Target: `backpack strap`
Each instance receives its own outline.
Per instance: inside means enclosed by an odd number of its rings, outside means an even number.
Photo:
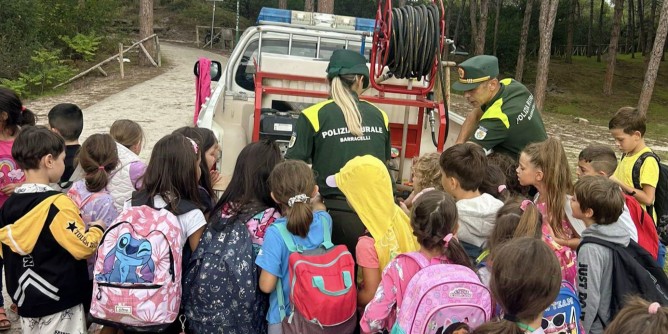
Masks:
[[[420,266],[420,269],[424,269],[430,265],[430,262],[419,252],[409,252],[407,253],[403,253],[396,256],[399,257],[406,257],[411,259],[415,262]]]
[[[655,153],[650,151],[651,152],[646,152],[641,155],[636,161],[633,166],[632,171],[632,177],[633,187],[636,189],[642,190],[642,187],[640,183],[640,174],[642,166],[644,163],[645,159],[649,157],[653,157],[657,162],[657,164],[660,164],[660,159]],[[654,205],[646,206],[648,212],[650,216],[653,216],[654,207]],[[622,159],[626,156],[624,155]]]
[[[299,252],[299,253],[303,252],[303,251],[302,247],[295,244],[291,233],[288,231],[286,226],[282,224],[272,224],[271,227],[274,227],[279,231],[280,235],[288,249],[291,253],[295,252]]]

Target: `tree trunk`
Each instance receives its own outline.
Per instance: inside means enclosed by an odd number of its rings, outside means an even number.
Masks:
[[[594,0],[590,0],[590,12],[588,29],[587,38],[587,57],[589,58],[591,57],[593,53],[592,46],[592,32],[593,28],[594,8]]]
[[[488,15],[488,0],[471,0],[470,13],[471,22],[472,40],[475,44],[474,55],[480,55],[484,54],[485,46],[485,38],[487,25]],[[479,7],[480,16],[478,19],[478,8]]]
[[[496,0],[496,15],[494,31],[493,42],[493,55],[496,56],[497,54],[497,47],[498,29],[500,17],[500,11],[503,5],[503,0]]]
[[[153,0],[140,0],[139,26],[139,40],[143,39],[153,34]],[[154,55],[155,53],[155,48],[154,41],[155,40],[151,39],[143,43],[149,54]],[[141,52],[139,54],[139,61],[140,65],[151,65],[151,61]]]
[[[637,13],[636,17],[639,24],[639,49],[642,53],[643,57],[647,55],[648,50],[647,50],[649,46],[645,44],[646,38],[646,29],[644,19],[644,10],[645,6],[644,4],[644,0],[638,0],[637,5]]]
[[[313,12],[314,10],[314,0],[305,0],[305,4],[304,9],[305,12]],[[250,4],[250,1],[249,2]]]
[[[649,61],[638,105],[638,109],[643,113],[646,113],[653,93],[654,86],[657,76],[660,62],[663,55],[664,48],[667,34],[668,34],[668,1],[664,0],[653,47],[650,61]]]
[[[541,3],[539,23],[540,45],[536,79],[535,91],[534,92],[536,107],[540,112],[543,108],[546,94],[551,50],[551,43],[558,5],[559,0],[542,0]]]
[[[565,53],[565,63],[572,63],[573,43],[574,27],[575,15],[575,11],[577,0],[570,0],[569,3],[568,24],[567,31],[567,41]]]
[[[599,28],[599,33],[596,54],[597,52],[597,62],[601,62],[601,54],[602,52],[601,47],[603,40],[603,18],[605,7],[604,8],[605,0],[601,0],[601,4],[599,14],[599,18],[598,22]]]
[[[470,48],[474,53],[474,55],[478,55],[477,51],[478,49],[477,43],[478,29],[477,10],[478,12],[477,5],[479,0],[471,0],[470,2],[469,11],[471,27],[471,42],[472,46]]]
[[[278,8],[281,9],[287,9],[287,0],[278,0]]]
[[[613,24],[608,52],[608,60],[604,82],[603,93],[608,96],[612,95],[612,91],[617,51],[620,30],[621,28],[621,20],[623,13],[624,0],[615,0]]]
[[[398,7],[402,7],[406,5],[406,0],[399,0],[398,3]]]
[[[525,9],[520,42],[517,62],[515,74],[515,80],[522,82],[527,43],[529,26],[531,20],[532,8],[533,0],[527,0]]]
[[[454,41],[456,46],[458,43],[458,39],[461,22],[461,19],[464,14],[465,5],[467,0],[463,0],[462,3],[461,7],[457,16],[455,30],[453,37],[453,41]]]
[[[634,24],[635,26],[634,17],[634,4],[633,0],[628,0],[628,4],[629,6],[627,11],[628,13],[626,44],[625,48],[622,53],[630,51],[632,58],[635,58],[635,33]]]
[[[654,40],[655,30],[654,26],[656,14],[657,0],[652,0],[649,21],[647,24],[648,25],[647,32],[647,39],[645,45],[647,45],[647,49],[648,47],[654,44]]]
[[[318,4],[317,10],[320,14],[321,13],[333,14],[334,8],[334,0],[318,0],[317,4]]]

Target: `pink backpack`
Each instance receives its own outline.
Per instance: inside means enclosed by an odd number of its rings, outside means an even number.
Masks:
[[[392,334],[440,334],[459,327],[473,329],[491,319],[493,312],[493,303],[490,291],[482,284],[474,271],[464,266],[452,264],[431,264],[419,251],[397,255],[408,257],[418,263],[422,269],[411,278],[405,291],[401,307],[398,311],[397,320],[391,331]]]
[[[137,205],[133,197],[133,206],[123,211],[106,231],[99,244],[95,260],[93,295],[90,312],[94,322],[127,330],[142,331],[158,331],[167,327],[176,320],[181,302],[182,245],[182,229],[176,215],[165,208],[156,209],[149,205]],[[187,201],[180,201],[179,212],[184,213],[196,207]]]
[[[319,248],[312,250],[302,250],[300,246],[295,244],[292,236],[284,224],[274,224],[269,228],[277,228],[288,249],[291,253],[288,260],[290,285],[290,300],[292,304],[292,314],[286,318],[285,305],[281,280],[278,280],[277,293],[280,315],[283,320],[282,324],[283,334],[321,333],[342,334],[349,334],[354,332],[357,322],[356,314],[357,310],[357,292],[354,282],[354,275],[355,263],[350,252],[342,245],[334,246],[331,241],[331,237],[328,222],[323,219],[324,241]]]

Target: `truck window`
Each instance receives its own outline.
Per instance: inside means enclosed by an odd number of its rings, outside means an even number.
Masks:
[[[258,53],[258,41],[256,40],[248,44],[235,73],[235,83],[246,90],[253,91],[254,89],[254,79],[252,73],[246,73],[247,65],[253,65],[257,59]],[[277,54],[287,54],[288,48],[288,40],[282,40],[262,39],[262,52]]]

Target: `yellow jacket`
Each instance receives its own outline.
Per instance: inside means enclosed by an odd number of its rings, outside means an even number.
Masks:
[[[335,176],[337,187],[343,192],[352,208],[356,212],[375,241],[375,248],[377,252],[381,271],[397,254],[415,251],[419,249],[419,245],[412,232],[409,218],[394,201],[391,179],[386,166],[382,161],[370,155],[356,157],[349,161]]]

